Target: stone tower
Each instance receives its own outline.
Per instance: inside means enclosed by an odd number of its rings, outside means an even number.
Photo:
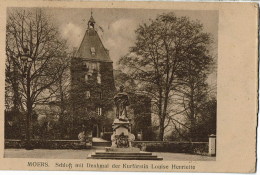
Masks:
[[[113,109],[113,98],[115,91],[115,86],[113,72],[113,63],[110,58],[108,50],[104,46],[99,36],[95,27],[95,20],[91,14],[85,34],[79,48],[74,56],[71,61],[71,96],[73,116],[73,125],[79,127],[84,127],[88,131],[92,131],[93,137],[100,137],[100,133],[111,129],[111,123],[114,116]]]

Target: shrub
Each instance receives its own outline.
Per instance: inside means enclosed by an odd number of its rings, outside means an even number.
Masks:
[[[108,141],[111,141],[111,137],[113,133],[114,132],[104,132],[101,138]]]
[[[170,142],[153,143],[145,142],[138,142],[134,143],[134,146],[137,147],[141,148],[143,150],[151,152],[164,152],[181,153],[200,154],[207,154],[208,150],[208,143],[206,142],[194,143],[190,142],[174,142],[176,143]]]
[[[84,142],[80,142],[79,140],[32,140],[33,148],[36,149],[84,149],[88,148]],[[25,142],[20,140],[6,140],[5,143],[5,148],[16,148],[20,149],[25,147]]]

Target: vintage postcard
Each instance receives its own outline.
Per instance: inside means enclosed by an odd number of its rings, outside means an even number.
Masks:
[[[0,170],[49,170],[169,172],[228,172],[251,173],[255,172],[256,166],[257,77],[258,45],[258,3],[209,3],[165,2],[118,2],[26,1],[2,1],[0,3],[0,16],[1,84],[1,127]]]

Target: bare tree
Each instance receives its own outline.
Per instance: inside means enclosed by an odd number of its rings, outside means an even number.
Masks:
[[[66,50],[65,41],[61,40],[58,31],[54,25],[50,23],[50,19],[41,9],[29,10],[10,10],[9,8],[8,15],[6,33],[6,53],[7,57],[6,64],[6,82],[11,85],[14,81],[18,83],[17,87],[12,85],[15,94],[16,92],[18,97],[15,101],[19,104],[19,108],[27,113],[27,127],[29,127],[33,110],[37,102],[45,101],[53,95],[48,89],[48,88],[60,79],[61,72],[63,69],[62,65],[63,59],[66,55]],[[30,131],[27,131],[27,137],[30,137]],[[11,76],[14,72],[16,72],[15,76]]]
[[[155,20],[152,20],[148,23],[141,24],[136,31],[137,36],[135,46],[131,47],[129,54],[122,58],[119,63],[124,66],[127,73],[139,83],[139,88],[147,93],[154,101],[157,107],[157,111],[159,122],[159,139],[163,141],[165,127],[170,123],[169,119],[171,107],[170,102],[171,96],[173,96],[175,87],[178,85],[178,76],[184,67],[183,64],[186,64],[190,57],[190,56],[199,52],[202,58],[208,56],[208,46],[211,42],[210,34],[203,32],[203,25],[198,21],[193,21],[186,17],[178,17],[173,13],[159,15]],[[203,68],[203,62],[201,62],[201,68]]]

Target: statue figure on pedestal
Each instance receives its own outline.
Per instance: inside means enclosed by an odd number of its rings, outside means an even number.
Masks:
[[[127,113],[126,109],[126,105],[127,106],[129,105],[129,101],[127,93],[124,92],[124,86],[121,85],[120,88],[119,92],[114,98],[114,100],[116,108],[116,117],[120,120],[124,121],[128,121]]]

